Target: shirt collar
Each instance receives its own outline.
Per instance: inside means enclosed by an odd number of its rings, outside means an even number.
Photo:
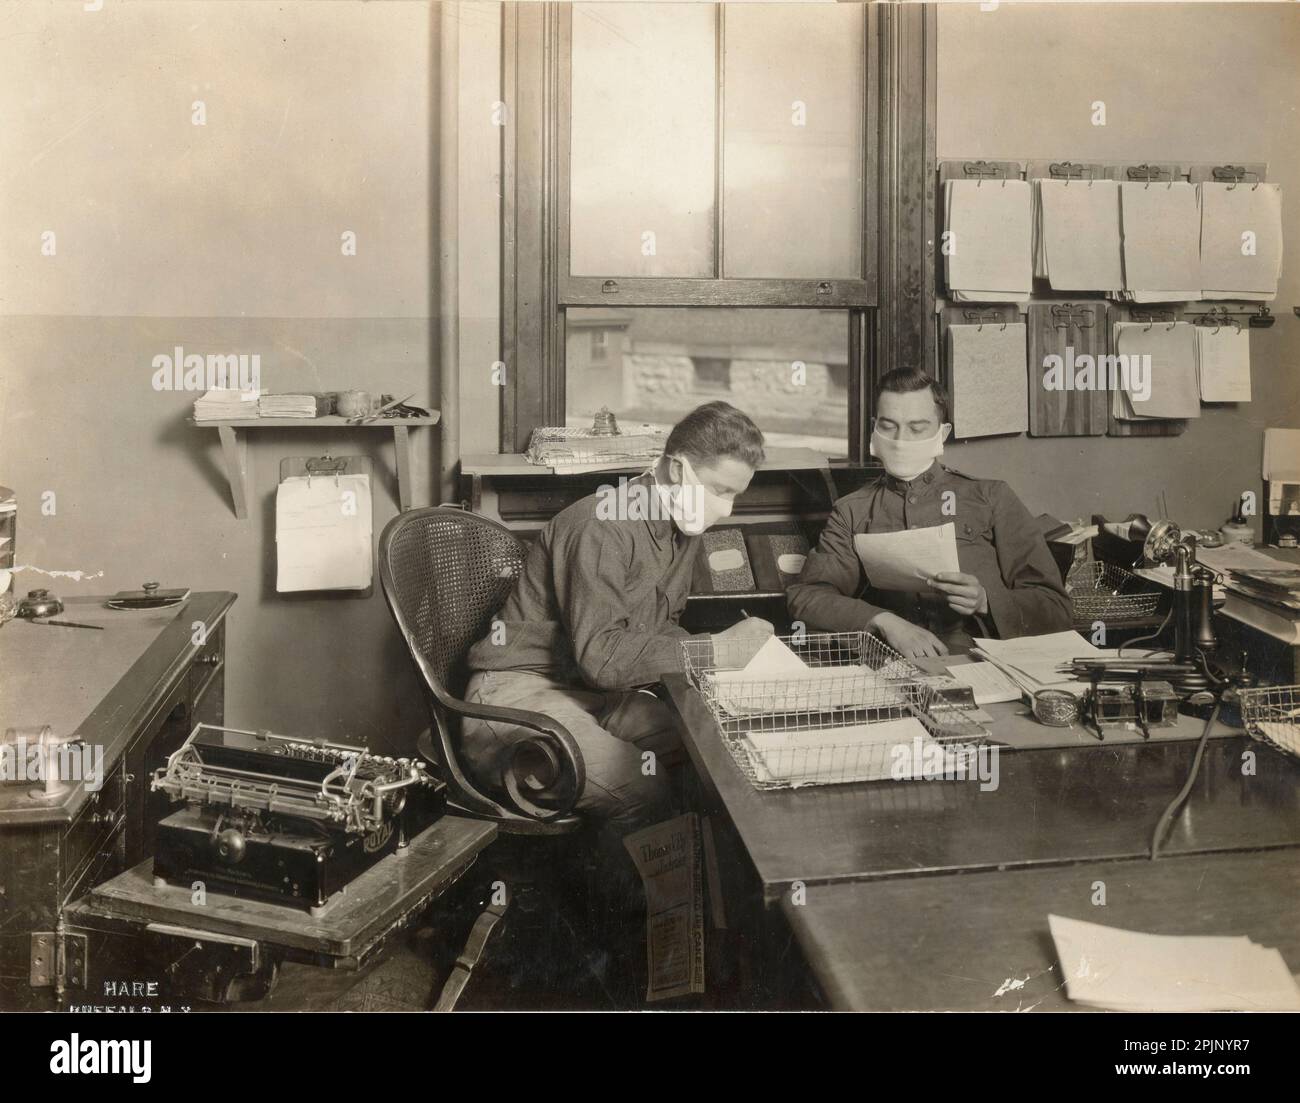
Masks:
[[[936,459],[927,470],[911,480],[904,480],[886,473],[884,479],[885,484],[892,492],[905,496],[910,493],[925,492],[941,480],[945,472],[945,467]]]
[[[671,518],[659,515],[663,506],[656,500],[655,507],[645,519],[644,523],[656,547],[661,549],[672,544],[678,531]],[[658,479],[652,470],[637,477],[630,482],[644,484],[652,495],[660,494]]]

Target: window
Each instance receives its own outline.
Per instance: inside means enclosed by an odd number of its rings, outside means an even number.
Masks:
[[[508,3],[504,20],[503,92],[513,123],[503,131],[503,361],[512,366],[502,407],[503,447],[518,451],[535,425],[565,423],[593,404],[589,383],[597,374],[621,421],[645,406],[645,328],[653,312],[680,329],[657,337],[678,347],[684,374],[664,382],[658,398],[675,390],[683,408],[694,392],[749,396],[742,357],[726,350],[729,340],[698,345],[699,318],[712,314],[766,316],[769,337],[749,337],[759,361],[804,360],[819,396],[782,408],[780,435],[823,442],[827,451],[865,460],[865,397],[875,374],[902,363],[932,363],[933,262],[924,245],[932,224],[934,15],[929,6],[828,3],[663,4],[631,1],[617,4]],[[846,335],[833,351],[789,349],[781,330],[808,328],[798,315],[837,318]],[[626,328],[610,332],[603,362],[585,316],[607,311],[626,316]]]
[[[745,410],[760,425],[770,445],[814,448],[833,456],[845,456],[849,422],[848,366],[850,319],[849,311],[702,307],[682,308],[645,307],[626,310],[580,308],[570,323],[571,344],[574,325],[622,330],[623,353],[618,364],[593,370],[577,354],[566,357],[567,386],[566,424],[588,427],[602,405],[616,411],[621,425],[648,424],[668,428],[698,404],[722,398]]]

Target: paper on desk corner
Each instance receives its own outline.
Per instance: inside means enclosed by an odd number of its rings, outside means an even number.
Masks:
[[[862,533],[854,535],[854,546],[870,586],[877,589],[910,592],[925,592],[931,589],[927,580],[937,573],[960,571],[953,522],[942,525],[888,533]]]

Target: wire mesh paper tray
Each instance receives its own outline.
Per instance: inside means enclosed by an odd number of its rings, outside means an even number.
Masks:
[[[779,637],[810,669],[794,675],[756,676],[715,666],[710,641],[683,640],[686,673],[714,716],[727,747],[742,772],[757,789],[772,789],[925,776],[963,777],[979,746],[989,743],[987,732],[963,711],[941,701],[931,687],[921,682],[922,672],[874,636],[861,632]]]
[[[1249,734],[1295,757],[1300,757],[1300,685],[1287,685],[1241,690],[1239,694],[1242,719]]]
[[[1152,616],[1158,608],[1162,594],[1143,579],[1120,567],[1106,563],[1090,562],[1072,568],[1064,584],[1073,606],[1074,626],[1088,626],[1098,620],[1113,622]]]

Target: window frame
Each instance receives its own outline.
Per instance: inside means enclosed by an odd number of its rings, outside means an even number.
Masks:
[[[857,279],[758,279],[752,278],[575,276],[570,273],[570,160],[572,4],[509,1],[503,11],[503,99],[510,111],[502,137],[502,358],[506,368],[501,411],[501,451],[523,451],[533,426],[565,424],[566,311],[569,307],[672,306],[790,309],[840,309],[848,311],[849,416],[847,450],[850,462],[865,461],[869,395],[875,379],[905,355],[920,355],[933,370],[933,352],[923,334],[933,323],[935,289],[932,257],[904,254],[901,247],[932,236],[934,186],[924,179],[933,166],[933,5],[907,5],[911,12],[881,12],[878,4],[864,4],[862,179],[862,266]],[[725,4],[717,4],[715,48],[719,57],[715,103],[719,157],[715,174],[716,270],[723,271],[722,113]],[[901,190],[923,199],[921,210],[905,209],[898,201]]]

